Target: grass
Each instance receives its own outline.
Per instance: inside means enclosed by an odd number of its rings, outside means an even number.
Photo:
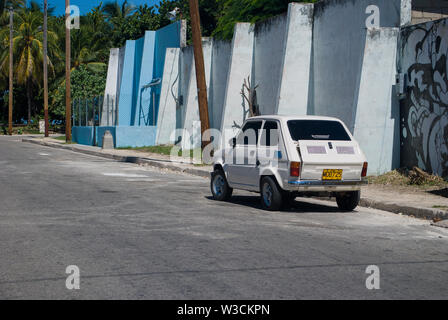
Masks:
[[[432,208],[441,209],[446,209],[444,210],[448,209],[448,206],[442,205],[435,205],[433,206],[432,207]]]
[[[34,126],[22,126],[18,127],[13,127],[13,135],[33,134],[40,134],[40,133],[39,129]],[[8,135],[8,127],[4,126],[1,126],[0,131],[0,135]]]
[[[171,151],[174,146],[170,145],[163,145],[162,146],[158,146],[136,147],[124,147],[118,148],[116,149],[123,150],[131,150],[140,152],[153,153],[164,155],[171,155]],[[193,159],[197,159],[197,158],[194,153],[202,154],[202,153],[201,149],[193,149],[189,150],[180,150],[177,152],[177,156],[187,158]],[[196,166],[204,166],[207,164],[198,163],[193,164]]]
[[[60,141],[66,141],[66,136],[65,135],[63,136],[53,137],[53,139]]]
[[[116,149],[125,150],[130,150],[142,152],[155,153],[165,155],[170,155],[171,153],[172,146],[149,146],[145,147],[124,147],[118,148]]]
[[[65,145],[66,144],[77,144],[77,143],[72,141],[66,142],[66,136],[64,135],[65,136],[52,137],[52,139],[60,141],[63,141]]]
[[[397,169],[378,176],[369,176],[368,178],[369,184],[381,185],[394,186],[413,186],[423,188],[437,187],[440,188],[448,188],[448,182],[441,177],[434,175],[429,175],[426,177],[422,177],[419,179],[415,179],[415,175],[413,170],[403,169]]]

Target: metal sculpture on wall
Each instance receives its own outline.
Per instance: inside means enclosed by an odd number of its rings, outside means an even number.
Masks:
[[[413,26],[402,30],[401,49],[401,71],[405,73],[407,83],[406,98],[402,101],[401,114],[401,165],[408,167],[417,166],[424,170],[448,178],[448,81],[447,77],[448,27],[446,20],[434,22]]]

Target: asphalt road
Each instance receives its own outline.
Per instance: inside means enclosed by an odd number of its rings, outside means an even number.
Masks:
[[[291,211],[273,213],[260,210],[258,195],[237,191],[230,204],[211,201],[208,179],[169,172],[20,142],[19,138],[0,137],[0,299],[309,299],[404,299],[448,298],[448,230],[430,226],[428,222],[375,210],[360,208],[354,213],[339,212],[334,203],[298,198]],[[366,267],[377,264],[380,271],[380,290],[366,289]],[[80,268],[80,290],[66,289],[66,268],[71,264]]]

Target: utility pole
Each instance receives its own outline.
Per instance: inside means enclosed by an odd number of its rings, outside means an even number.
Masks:
[[[9,25],[10,30],[9,41],[10,39],[9,50],[9,102],[8,127],[9,135],[12,135],[12,124],[13,118],[12,120],[13,112],[13,14],[14,14],[12,6],[9,8],[10,16],[10,27]]]
[[[43,34],[43,55],[44,53],[43,60],[43,67],[44,79],[43,77],[44,85],[44,110],[45,130],[45,137],[49,137],[49,130],[48,107],[48,76],[47,47],[47,23],[48,9],[48,5],[47,0],[44,0],[44,11]]]
[[[201,124],[201,133],[203,138],[204,132],[209,129],[209,121],[208,106],[206,82],[205,74],[204,59],[203,55],[201,31],[200,26],[200,21],[198,0],[189,0],[193,43],[197,86],[198,90],[198,94],[199,112]],[[202,148],[203,150],[208,143],[208,141],[202,141]]]
[[[71,59],[70,35],[70,28],[68,24],[72,22],[69,21],[70,17],[70,0],[65,0],[66,12],[65,18],[66,36],[65,42],[66,56],[66,142],[71,142],[71,94],[70,89],[71,91],[70,81]]]

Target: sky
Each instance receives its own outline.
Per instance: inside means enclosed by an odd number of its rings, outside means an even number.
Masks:
[[[80,9],[81,16],[85,14],[92,8],[99,5],[101,2],[105,3],[110,1],[114,2],[115,0],[70,0],[70,5],[77,5]],[[55,15],[60,15],[64,14],[65,10],[65,0],[48,0],[49,7],[56,7]],[[149,6],[159,2],[159,0],[128,0],[128,3],[135,5],[147,4]],[[125,0],[117,0],[121,4]],[[42,2],[43,7],[43,0],[37,0],[38,2]]]

